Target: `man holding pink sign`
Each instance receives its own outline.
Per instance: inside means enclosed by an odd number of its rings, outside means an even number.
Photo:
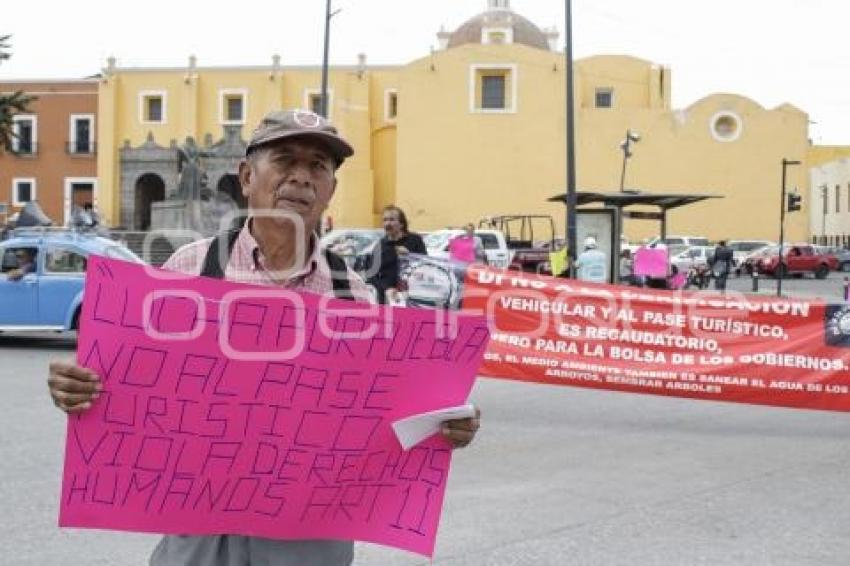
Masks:
[[[169,270],[241,283],[326,294],[362,302],[369,297],[365,283],[334,255],[320,251],[316,231],[336,188],[335,172],[354,151],[327,120],[309,111],[275,111],[266,116],[251,137],[239,169],[240,184],[249,204],[248,221],[210,240],[197,241],[178,250],[164,267]],[[153,566],[189,565],[236,566],[260,565],[277,566],[347,566],[353,561],[353,543],[339,540],[278,540],[259,536],[222,534],[201,536],[165,536],[150,559]],[[72,415],[96,412],[99,398],[110,395],[103,385],[104,376],[75,363],[52,362],[47,383],[55,406]],[[471,443],[479,426],[477,409],[475,416],[445,421],[441,428],[442,436],[456,448]],[[100,444],[93,443],[94,448],[83,449],[84,442],[77,438],[84,460],[94,458]],[[391,409],[374,400],[387,390],[372,384],[373,408]],[[340,377],[336,389],[342,400],[353,394]],[[203,372],[196,368],[201,356],[193,356],[194,369],[181,372],[196,380]],[[166,433],[151,440],[150,444],[170,442]],[[137,348],[140,356],[151,356],[151,348]],[[87,299],[89,316],[98,307]],[[145,414],[145,421],[160,413],[155,410]],[[81,487],[71,486],[69,498]],[[139,376],[135,380],[155,379],[159,377]],[[94,358],[95,348],[91,348],[87,359]],[[213,422],[211,407],[206,420]],[[98,497],[96,482],[92,499]],[[266,381],[283,384],[269,377]],[[132,357],[127,372],[132,372]],[[189,356],[181,363],[187,367]]]

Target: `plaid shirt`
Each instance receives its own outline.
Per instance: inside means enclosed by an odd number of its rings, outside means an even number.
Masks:
[[[319,294],[333,293],[333,285],[330,267],[315,235],[311,239],[311,252],[302,268],[287,274],[282,282],[275,279],[266,266],[265,259],[257,242],[250,232],[250,218],[236,240],[224,273],[226,280],[242,283],[267,286],[280,286],[291,289],[304,290]],[[212,238],[206,238],[186,245],[178,249],[163,266],[163,269],[190,274],[200,274]],[[347,276],[352,294],[358,301],[373,302],[373,296],[367,284],[349,268]]]

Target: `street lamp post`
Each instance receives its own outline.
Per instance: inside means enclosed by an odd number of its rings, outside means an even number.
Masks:
[[[325,26],[324,37],[324,45],[321,84],[321,91],[320,114],[327,119],[328,115],[328,77],[329,55],[330,27],[330,19],[340,11],[331,11],[331,4],[332,0],[326,0]]]
[[[639,142],[641,136],[637,133],[628,128],[625,135],[625,139],[621,142],[620,147],[623,151],[623,158],[620,185],[620,192],[624,192],[625,179],[626,173],[627,161],[632,155],[630,150],[631,144]]]
[[[783,265],[784,231],[784,222],[786,210],[788,208],[786,182],[786,171],[788,166],[799,165],[801,161],[791,160],[784,158],[782,159],[781,194],[780,225],[780,234],[778,256],[778,262],[776,270],[777,282],[777,296],[781,296],[782,292],[782,285],[785,269]]]
[[[578,256],[577,251],[577,209],[575,139],[574,114],[574,92],[572,34],[571,0],[565,0],[565,43],[566,77],[566,175],[567,186],[566,222],[569,269],[570,277],[576,277],[575,264]]]

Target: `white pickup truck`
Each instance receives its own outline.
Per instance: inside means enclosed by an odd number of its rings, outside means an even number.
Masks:
[[[481,240],[489,267],[508,268],[513,258],[513,251],[509,249],[504,235],[501,231],[488,229],[477,229],[474,234]],[[451,239],[465,232],[460,229],[442,229],[427,234],[424,239],[429,256],[440,258],[449,258],[448,246]]]

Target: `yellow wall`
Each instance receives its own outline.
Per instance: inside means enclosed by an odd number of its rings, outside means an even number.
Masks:
[[[355,147],[356,155],[340,171],[338,192],[329,212],[336,227],[379,225],[381,207],[395,202],[407,211],[414,229],[426,230],[464,223],[495,214],[550,213],[563,233],[564,206],[545,200],[565,190],[565,62],[563,54],[519,45],[466,45],[441,51],[399,67],[338,67],[331,70],[332,119]],[[711,94],[684,109],[670,109],[671,74],[668,68],[629,56],[595,56],[576,62],[577,183],[579,190],[616,191],[619,187],[623,155],[619,146],[628,128],[641,134],[627,167],[626,188],[652,192],[709,193],[725,197],[670,212],[667,232],[721,238],[778,238],[781,159],[801,160],[802,166],[789,168],[787,186],[808,194],[808,168],[850,153],[847,148],[813,148],[808,145],[807,114],[787,104],[768,110],[748,98],[730,94]],[[247,90],[247,117],[243,138],[269,109],[305,106],[305,89],[320,88],[319,67],[259,67],[227,69],[112,70],[100,85],[99,168],[103,196],[100,204],[113,222],[118,219],[118,149],[126,138],[136,147],[150,131],[161,146],[193,136],[202,144],[206,133],[220,140],[219,92],[222,88]],[[484,113],[470,110],[470,89],[476,92],[473,65],[513,66],[517,88],[514,113]],[[138,95],[143,90],[167,90],[168,122],[162,125],[139,124]],[[718,141],[711,134],[711,121],[718,112],[732,112],[740,118],[740,138],[729,142]],[[788,216],[786,231],[788,240],[807,240],[809,230],[805,202],[803,212]],[[635,241],[659,233],[655,222],[626,221],[626,234]],[[385,91],[397,88],[400,108],[395,122],[385,118]],[[595,109],[595,88],[614,88],[614,108]]]
[[[563,164],[564,146],[564,69],[557,54],[522,46],[510,45],[464,45],[414,62],[400,70],[399,87],[402,109],[398,120],[397,201],[408,213],[412,226],[425,230],[477,221],[482,215],[518,212],[546,212],[561,214],[559,206],[544,201],[563,189],[565,176]],[[517,113],[470,113],[471,64],[509,63],[517,65]]]
[[[119,149],[127,139],[132,147],[142,144],[150,132],[158,144],[167,147],[173,140],[180,144],[190,135],[201,145],[209,133],[215,142],[222,138],[224,127],[221,121],[219,104],[222,90],[241,89],[246,93],[246,118],[241,137],[248,140],[252,129],[269,110],[284,108],[304,107],[307,89],[319,90],[321,85],[321,76],[318,68],[267,68],[234,69],[114,69],[106,74],[99,91],[99,113],[107,119],[98,120],[100,147],[98,166],[100,183],[107,195],[101,201],[101,206],[111,223],[116,224],[120,216],[118,208],[120,187]],[[338,195],[330,212],[338,220],[355,225],[368,225],[373,222],[372,209],[374,179],[372,171],[369,76],[354,69],[333,69],[328,80],[332,96],[331,117],[341,132],[355,147],[356,153],[338,173]],[[140,93],[144,91],[164,91],[166,95],[166,118],[163,124],[147,124],[140,121]]]
[[[575,90],[580,94],[579,107],[583,109],[594,108],[596,89],[614,87],[614,107],[618,111],[640,109],[669,107],[670,85],[668,68],[662,70],[666,73],[664,82],[660,78],[662,69],[636,57],[616,55],[597,55],[580,60],[577,64],[577,81],[581,81],[581,87]]]
[[[407,209],[414,225],[424,230],[473,221],[487,215],[511,213],[552,213],[561,224],[564,206],[545,203],[547,198],[565,190],[564,60],[561,55],[520,46],[465,45],[412,63],[400,71],[400,85],[405,111],[398,121],[398,202]],[[623,154],[619,146],[629,128],[641,134],[627,167],[626,188],[657,192],[718,194],[725,197],[673,211],[668,216],[668,233],[703,235],[712,238],[778,238],[781,158],[807,160],[807,115],[787,105],[770,111],[743,97],[721,94],[709,96],[681,111],[669,110],[670,71],[632,57],[600,56],[577,61],[576,86],[577,183],[579,190],[617,191],[619,186]],[[469,67],[475,63],[516,64],[519,83],[515,114],[484,114],[469,112]],[[711,135],[710,122],[719,111],[735,112],[741,119],[741,136],[734,142],[719,142]],[[809,231],[805,213],[788,216],[786,230],[790,239],[806,239]],[[658,223],[627,221],[626,232],[634,240],[658,234]],[[614,108],[600,110],[594,107],[596,87],[614,88]],[[788,187],[806,188],[805,166],[789,169]]]
[[[387,117],[386,94],[388,90],[398,91],[398,72],[394,69],[380,69],[370,72],[370,94],[369,101],[371,120],[370,119],[372,169],[374,173],[374,198],[372,208],[373,217],[372,224],[379,226],[383,207],[396,202],[397,157],[397,121]],[[399,94],[398,113],[404,112],[406,103]]]
[[[802,112],[790,110],[765,110],[749,99],[733,95],[716,94],[705,98],[681,111],[639,110],[626,115],[594,109],[582,111],[579,123],[579,186],[607,190],[618,190],[623,156],[619,146],[628,128],[640,132],[641,140],[632,146],[632,155],[627,164],[625,188],[656,192],[716,194],[724,197],[671,211],[668,217],[668,233],[702,235],[712,238],[778,238],[781,184],[781,161],[783,157],[805,162],[807,147],[807,116]],[[711,118],[720,111],[732,111],[741,118],[741,135],[736,141],[722,142],[715,140],[710,131]],[[658,224],[645,221],[627,221],[625,228],[629,237],[637,240],[657,234]],[[788,217],[786,228],[789,239],[807,239],[808,229],[805,213]],[[807,179],[804,166],[788,168],[788,187],[806,187]]]

